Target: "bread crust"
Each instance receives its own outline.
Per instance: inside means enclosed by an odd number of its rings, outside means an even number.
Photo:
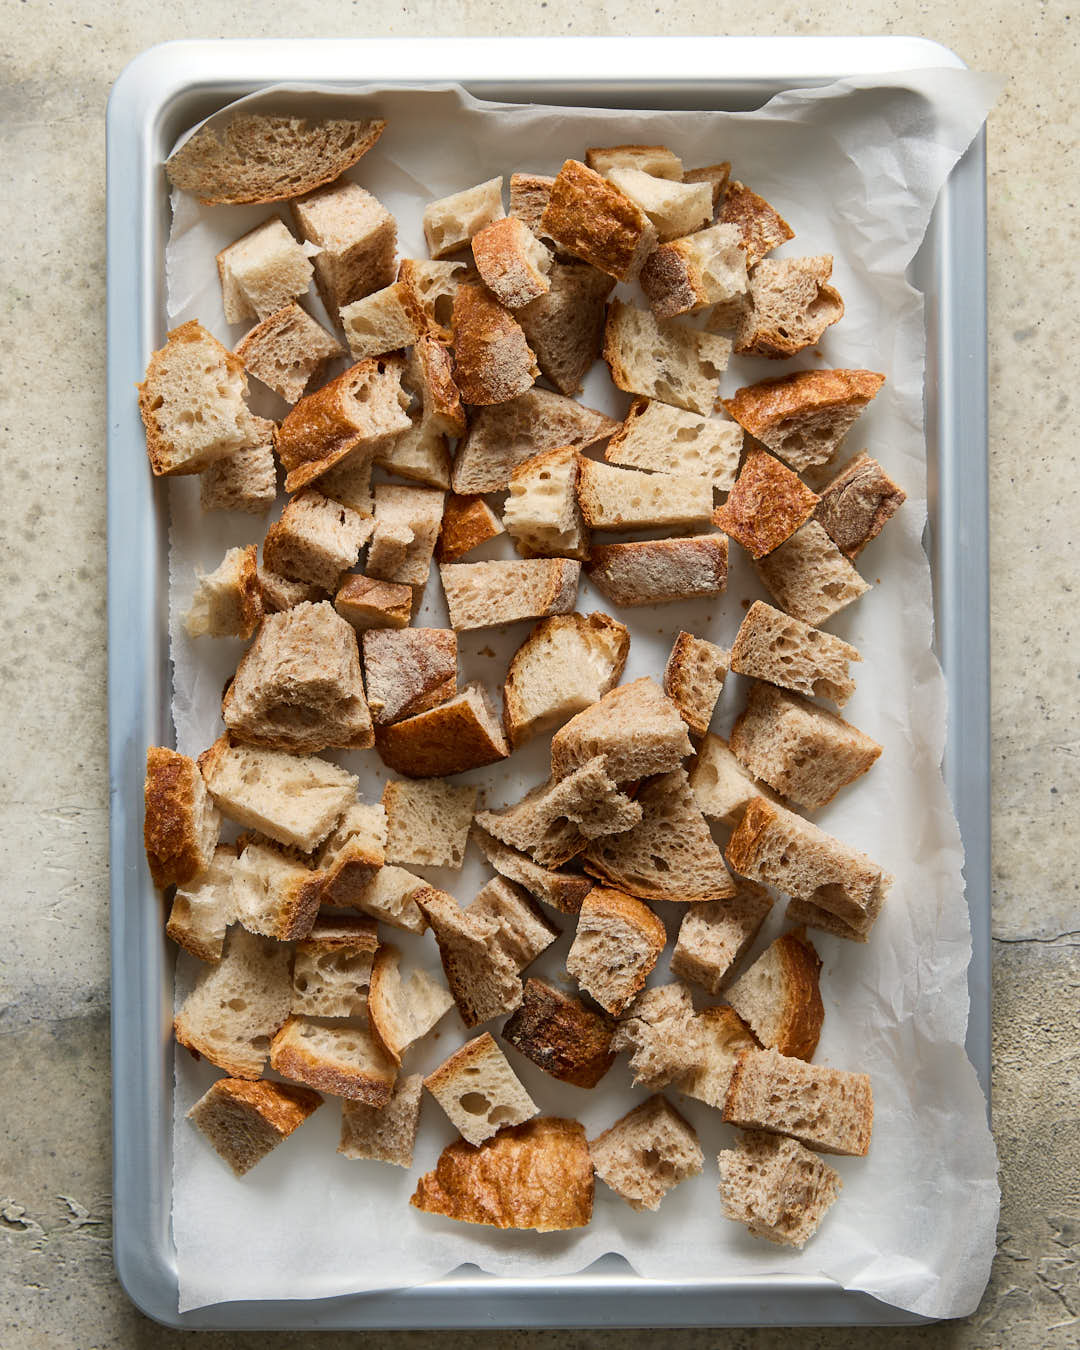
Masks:
[[[614,1062],[615,1056],[610,1044],[616,1022],[609,1015],[591,1010],[581,1001],[566,995],[540,980],[530,977],[525,983],[523,1002],[502,1028],[502,1038],[550,1076],[583,1088],[594,1088]]]
[[[756,438],[763,440],[780,424],[812,412],[865,405],[875,397],[885,379],[884,375],[865,369],[831,369],[799,372],[739,388],[733,397],[721,401],[728,413]]]
[[[484,542],[504,532],[503,526],[498,517],[481,495],[464,495],[450,493],[446,500],[436,552],[437,562],[453,562],[464,556]]]
[[[739,475],[725,502],[713,512],[713,523],[733,537],[757,560],[779,547],[811,516],[820,499],[792,471],[763,449],[752,447],[747,453]]]
[[[886,473],[880,464],[863,451],[849,461],[822,490],[815,517],[841,551],[852,560],[871,542],[906,500],[906,493]]]
[[[384,764],[410,778],[443,777],[492,764],[507,757],[510,752],[494,717],[490,723],[481,720],[471,700],[463,698],[467,690],[458,698],[399,722],[375,727],[375,744]]]
[[[173,884],[183,885],[192,880],[210,864],[217,839],[216,829],[208,857],[203,853],[198,834],[197,819],[200,799],[211,809],[197,764],[194,760],[171,749],[151,746],[147,751],[145,785],[144,841],[149,868],[155,886],[163,888]]]
[[[728,542],[725,534],[704,535],[594,546],[589,562],[585,566],[586,573],[601,592],[617,605],[628,607],[674,602],[699,596],[723,593],[727,579]]]
[[[692,735],[701,737],[706,734],[730,664],[730,653],[688,632],[680,631],[673,645],[663,676],[663,692],[676,704]],[[698,657],[704,648],[710,649],[721,668],[719,680],[706,690],[695,688],[695,680],[698,669]]]
[[[747,255],[747,264],[750,268],[780,244],[795,237],[790,226],[768,202],[736,179],[726,184],[718,215],[719,222],[737,225],[742,237],[742,245]]]
[[[334,597],[335,610],[361,631],[371,628],[385,628],[400,629],[409,625],[414,597],[410,586],[388,582],[358,574],[348,574]]]
[[[524,393],[532,386],[539,374],[534,355],[520,326],[512,314],[481,286],[465,283],[458,289],[453,305],[452,322],[456,384],[465,403],[476,405],[490,405],[504,403]]]
[[[806,938],[804,928],[779,937],[766,952],[774,952],[781,974],[781,988],[775,992],[777,999],[783,1001],[777,1035],[767,1041],[754,1021],[752,1004],[745,996],[745,987],[741,989],[743,977],[733,983],[727,991],[727,999],[734,1011],[749,1027],[761,1044],[774,1048],[782,1055],[807,1060],[813,1059],[824,1020],[824,1009],[819,986],[821,962],[816,950]]]
[[[621,281],[633,281],[656,241],[655,229],[643,210],[610,182],[580,161],[569,159],[564,162],[554,183],[540,223],[540,232],[565,249]]]
[[[306,1019],[291,1015],[274,1037],[270,1050],[270,1066],[284,1077],[293,1079],[319,1091],[381,1107],[390,1100],[396,1076],[396,1067],[375,1039],[366,1032],[357,1031],[357,1035],[367,1035],[374,1062],[370,1068],[356,1067],[345,1069],[323,1062],[319,1054],[304,1047],[296,1032]]]

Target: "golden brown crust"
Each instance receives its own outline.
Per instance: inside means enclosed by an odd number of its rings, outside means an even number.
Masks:
[[[504,1040],[554,1078],[585,1088],[594,1088],[611,1066],[616,1056],[610,1046],[616,1022],[610,1016],[593,1011],[578,999],[566,995],[538,979],[528,978],[525,983],[522,1003],[504,1025],[501,1034]]]
[[[289,1136],[324,1102],[319,1093],[303,1087],[266,1080],[250,1081],[228,1078],[213,1083],[210,1093],[226,1098],[253,1111],[283,1139]]]
[[[440,563],[456,561],[484,542],[503,532],[497,518],[482,496],[450,493],[446,500],[435,557]]]
[[[623,922],[636,929],[653,948],[658,957],[667,942],[666,930],[663,923],[649,907],[640,900],[613,887],[595,886],[585,898],[582,904],[582,911],[594,917]]]
[[[428,333],[417,340],[414,349],[421,367],[425,389],[425,414],[437,418],[443,431],[448,435],[456,437],[464,436],[466,429],[466,418],[459,389],[454,376],[454,362],[448,347],[435,335]]]
[[[255,545],[245,546],[243,560],[240,566],[237,584],[238,630],[236,635],[246,640],[252,636],[259,625],[263,615],[262,592],[258,577],[257,549]]]
[[[741,244],[747,255],[747,266],[751,267],[780,244],[794,237],[794,231],[769,203],[736,179],[727,184],[718,215],[719,222],[733,224],[740,230]]]
[[[144,793],[144,842],[149,866],[155,886],[163,888],[173,884],[183,885],[192,880],[208,865],[210,859],[204,858],[200,849],[196,822],[198,793],[201,780],[196,761],[165,747],[148,747]]]
[[[655,241],[655,231],[644,211],[613,184],[579,161],[568,159],[563,165],[552,187],[550,198],[541,219],[541,232],[572,253],[619,280],[628,281],[635,277]]]
[[[731,162],[722,162],[717,164],[684,171],[682,182],[687,183],[707,182],[712,185],[713,197],[713,210],[715,215],[726,189],[730,176]]]
[[[730,838],[725,851],[726,860],[734,871],[744,876],[748,874],[748,869],[756,863],[762,840],[779,816],[773,806],[762,797],[755,797],[747,804],[740,821]]]
[[[422,1176],[409,1203],[417,1209],[458,1220],[501,1228],[530,1229],[545,1232],[585,1227],[591,1220],[594,1190],[592,1165],[583,1127],[575,1121],[551,1117],[538,1119],[503,1130],[477,1148],[460,1140],[444,1149],[434,1170]]]
[[[757,560],[779,547],[811,516],[820,499],[789,469],[765,450],[753,447],[748,451],[739,475],[726,500],[713,514],[713,523],[733,537]]]
[[[496,297],[509,308],[517,309],[550,291],[550,280],[542,274],[523,249],[523,243],[536,245],[532,233],[523,221],[511,215],[487,224],[472,237],[471,245],[475,265],[484,282]]]
[[[403,1047],[398,1044],[394,1034],[395,1018],[388,992],[388,982],[399,966],[400,950],[392,944],[386,944],[378,947],[374,957],[369,983],[367,1009],[370,1028],[385,1052],[399,1066]]]
[[[854,406],[862,407],[874,398],[885,379],[884,374],[860,369],[831,369],[799,372],[738,389],[732,399],[721,400],[726,411],[752,435],[760,439],[780,423],[812,413]]]
[[[379,1109],[390,1100],[396,1076],[396,1066],[386,1057],[384,1065],[375,1064],[370,1068],[359,1066],[344,1068],[325,1063],[320,1055],[296,1043],[294,1028],[305,1021],[303,1017],[290,1016],[274,1037],[270,1050],[270,1065],[277,1073],[325,1093],[364,1102]],[[378,1045],[372,1037],[372,1046]]]
[[[474,405],[492,405],[506,402],[526,392],[533,384],[539,373],[533,353],[520,326],[512,314],[481,286],[463,283],[455,295],[452,314],[455,378],[463,402]]]
[[[441,705],[396,723],[375,727],[375,746],[384,763],[395,771],[414,778],[442,777],[489,765],[507,757],[509,751],[504,741],[493,740],[491,728],[479,720],[471,701],[463,699]]]
[[[387,582],[358,574],[348,574],[334,597],[335,610],[358,629],[381,627],[400,629],[409,625],[414,597],[411,587],[403,584]]]

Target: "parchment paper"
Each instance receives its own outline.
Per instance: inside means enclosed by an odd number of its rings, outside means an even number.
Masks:
[[[847,313],[813,351],[785,364],[735,358],[720,387],[724,395],[757,378],[813,365],[870,367],[889,379],[841,449],[841,460],[866,447],[909,492],[905,508],[858,562],[874,589],[827,625],[862,652],[857,691],[843,714],[886,747],[878,765],[815,817],[825,829],[867,852],[897,879],[867,946],[811,933],[820,954],[826,1019],[816,1061],[872,1075],[877,1115],[869,1158],[830,1160],[844,1178],[842,1196],[802,1254],[756,1240],[719,1213],[715,1154],[734,1140],[717,1111],[667,1090],[699,1132],[706,1159],[703,1174],[675,1189],[656,1214],[636,1213],[599,1181],[592,1225],[569,1234],[501,1233],[420,1214],[407,1205],[417,1178],[456,1134],[430,1096],[425,1099],[413,1170],[346,1160],[336,1153],[340,1112],[334,1099],[246,1177],[237,1181],[183,1115],[219,1072],[177,1052],[173,1226],[179,1262],[181,1310],[232,1299],[311,1298],[417,1284],[470,1262],[494,1274],[565,1276],[617,1252],[643,1277],[819,1276],[923,1315],[952,1318],[974,1310],[989,1274],[998,1204],[995,1155],[982,1094],[964,1050],[971,929],[963,892],[961,842],[939,770],[944,740],[944,684],[932,648],[931,574],[920,542],[925,520],[923,299],[904,279],[941,185],[983,122],[999,82],[972,72],[940,69],[783,94],[748,114],[604,111],[481,104],[458,89],[277,90],[253,100],[267,110],[386,116],[389,130],[350,175],[377,194],[399,220],[401,256],[426,256],[419,217],[426,201],[517,168],[550,173],[591,144],[668,143],[692,166],[726,159],[793,224],[797,236],[779,255],[830,254]],[[189,642],[180,622],[193,590],[195,568],[212,569],[228,546],[261,540],[267,520],[199,511],[197,479],[172,481],[171,638],[176,677],[174,709],[179,749],[196,754],[220,734],[219,694],[243,648],[234,640]],[[203,208],[177,193],[168,265],[170,325],[196,317],[232,346],[243,333],[224,324],[213,255],[275,208]],[[633,632],[625,680],[662,672],[674,635],[684,627],[729,647],[750,599],[763,597],[745,556],[734,543],[727,595],[669,607],[613,611]],[[631,1088],[624,1057],[592,1092],[560,1084],[508,1049],[512,1065],[544,1113],[575,1116],[593,1137],[646,1095]],[[479,678],[498,691],[510,656],[529,629],[519,626],[460,637],[462,679]],[[547,775],[548,737],[499,766],[472,774],[493,806],[516,798]],[[454,1011],[403,1069],[427,1071],[467,1038]],[[491,873],[472,847],[463,872],[428,874],[467,904]],[[387,773],[372,751],[340,757],[360,778],[363,799],[377,800]],[[619,416],[627,403],[598,364],[581,398]],[[434,940],[385,930],[410,961],[437,968]],[[725,735],[745,695],[744,681],[730,676],[712,727]],[[561,915],[566,933],[531,972],[561,980],[573,925]],[[417,623],[446,624],[441,588],[433,575]],[[754,949],[755,955],[784,928],[782,898]],[[176,997],[187,993],[196,963],[181,954]],[[252,401],[265,414],[281,416],[285,407],[264,389]],[[612,608],[583,581],[578,609]],[[682,908],[657,904],[674,937]],[[474,556],[513,556],[504,538]],[[668,979],[666,956],[649,983]]]

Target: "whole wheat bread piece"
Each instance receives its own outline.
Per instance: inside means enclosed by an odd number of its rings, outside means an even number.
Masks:
[[[784,1056],[774,1049],[744,1051],[737,1061],[723,1110],[723,1120],[741,1127],[788,1135],[816,1151],[863,1157],[869,1152],[873,1121],[873,1099],[870,1076],[809,1063],[801,1059]]]
[[[745,435],[738,423],[689,412],[659,401],[635,396],[622,426],[608,442],[603,455],[609,462],[647,470],[698,476],[711,480],[714,488],[727,492],[736,479]]]
[[[252,114],[233,116],[225,126],[205,124],[170,157],[165,168],[172,185],[195,194],[204,205],[263,203],[293,198],[338,178],[376,144],[387,123],[382,119],[323,119],[316,121],[287,117]]]
[[[485,284],[498,301],[508,309],[517,310],[550,290],[549,274],[553,260],[550,252],[523,221],[511,215],[493,222],[477,232],[472,239],[472,253],[477,270]]]
[[[564,162],[554,183],[540,222],[540,232],[565,250],[621,281],[634,281],[656,241],[656,231],[645,212],[621,190],[581,162],[569,158]]]
[[[448,606],[451,625],[458,632],[485,628],[572,611],[576,600],[580,562],[561,558],[544,558],[524,561],[497,561],[440,565],[440,575]]]
[[[735,301],[743,296],[748,286],[745,253],[741,247],[738,230],[731,224],[719,224],[662,245],[651,254],[642,270],[641,283],[654,314],[660,319],[668,319],[684,313],[694,313],[718,303]]]
[[[426,584],[442,518],[444,494],[440,489],[384,483],[378,483],[374,489],[376,525],[406,527],[412,535],[396,565],[382,566],[369,554],[366,571],[369,575],[388,582],[420,587]]]
[[[238,842],[241,852],[234,872],[233,893],[236,917],[249,932],[281,941],[289,941],[307,937],[318,915],[324,876],[312,867],[305,856],[275,843],[249,835],[242,835]]]
[[[455,1003],[446,985],[423,969],[415,969],[407,982],[402,980],[399,967],[401,954],[392,944],[381,945],[376,955],[371,975],[368,1003],[368,1016],[372,1031],[393,1060],[399,1064],[405,1051],[428,1034]]]
[[[253,544],[243,548],[228,549],[220,565],[210,574],[198,573],[191,606],[184,618],[185,629],[191,638],[203,636],[251,638],[262,618],[262,597],[257,578],[257,550]]]
[[[648,529],[689,530],[707,527],[712,513],[713,489],[711,481],[698,476],[669,473],[646,473],[581,457],[577,489],[579,504],[586,523],[591,529],[626,531]]]
[[[497,872],[522,886],[532,895],[562,912],[576,914],[580,909],[583,899],[594,888],[591,879],[578,874],[543,868],[526,855],[505,845],[474,824],[471,836],[490,864]]]
[[[614,279],[585,261],[553,261],[548,275],[549,290],[515,312],[542,375],[562,394],[572,396],[580,392],[586,375],[601,353],[606,310],[605,303],[615,284]]]
[[[724,865],[723,857],[693,796],[685,769],[679,768],[644,783],[636,799],[643,811],[642,821],[626,833],[594,840],[582,856],[586,872],[641,898],[666,900],[682,903],[729,898],[737,892],[734,881]]]
[[[376,871],[354,902],[355,908],[389,925],[412,933],[424,933],[428,923],[416,903],[416,897],[429,886],[425,880],[397,866],[385,865]]]
[[[540,373],[520,325],[509,311],[481,286],[463,284],[455,295],[452,315],[455,379],[465,403],[475,405],[502,404],[526,392]]]
[[[290,499],[279,519],[270,526],[263,543],[263,563],[270,571],[317,586],[324,591],[334,591],[342,574],[356,564],[361,549],[371,535],[373,521],[307,487]]]
[[[671,958],[671,970],[677,975],[700,985],[711,995],[718,996],[730,977],[733,970],[751,946],[772,908],[773,900],[764,888],[752,882],[739,879],[735,895],[725,899],[694,904],[688,907],[683,917]]]
[[[177,886],[166,927],[166,935],[198,959],[210,963],[217,963],[221,958],[227,927],[236,920],[233,893],[233,876],[237,860],[236,847],[218,844],[209,865],[188,882]]]
[[[848,673],[849,663],[862,661],[856,648],[761,601],[756,601],[747,612],[731,650],[731,670],[810,697],[827,698],[842,707],[855,690],[855,683]]]
[[[540,221],[555,181],[553,176],[519,172],[511,174],[509,187],[510,205],[509,214],[523,221],[536,236],[541,236]]]
[[[382,806],[353,802],[345,811],[336,827],[323,842],[315,856],[315,864],[325,877],[320,899],[322,907],[341,908],[359,906],[360,898],[366,893],[371,880],[384,865],[387,836],[386,814]]]
[[[816,370],[796,373],[738,389],[733,397],[722,401],[727,412],[753,436],[798,472],[828,463],[861,412],[876,395],[886,377],[873,371],[852,369]]]
[[[318,915],[306,938],[296,944],[293,963],[291,1013],[324,1017],[356,1017],[366,1013],[373,960],[379,945],[376,922],[372,919],[351,915]]]
[[[218,809],[232,821],[256,830],[285,845],[293,845],[305,852],[313,851],[325,839],[356,796],[357,779],[342,768],[314,756],[301,756],[259,747],[234,744],[224,735],[199,757],[199,768]]]
[[[220,251],[216,257],[226,323],[235,324],[250,319],[265,320],[306,293],[314,272],[306,250],[294,238],[280,217],[273,216]]]
[[[541,620],[518,649],[510,663],[503,691],[504,718],[510,742],[515,748],[541,732],[559,724],[596,701],[616,685],[622,673],[630,647],[627,627],[599,611],[586,615],[575,613]]]
[[[604,414],[557,393],[535,387],[506,403],[470,409],[468,431],[457,452],[452,479],[454,491],[460,494],[496,492],[507,489],[513,469],[540,451],[570,446],[580,450],[603,439],[619,428],[619,423]]]
[[[729,339],[690,328],[672,320],[659,320],[650,312],[616,299],[609,306],[604,338],[603,355],[616,386],[624,391],[656,399],[705,416],[712,411],[721,374],[727,367],[733,347]]]
[[[585,460],[570,446],[543,451],[520,464],[512,472],[509,483],[510,493],[504,507],[504,521],[517,549],[525,556],[566,557],[581,560],[589,557],[590,535],[583,519],[578,497],[579,480]]]
[[[397,230],[395,219],[373,195],[353,182],[340,181],[291,202],[292,215],[305,239],[319,248],[313,259],[317,287],[329,314],[337,321],[342,307],[387,285],[395,279]]]
[[[511,1012],[521,1003],[522,989],[515,959],[499,941],[500,927],[495,918],[461,909],[454,897],[429,886],[415,897],[437,943],[447,983],[465,1026],[471,1028],[496,1016]]]
[[[266,1081],[250,1082],[240,1079],[226,1078],[217,1080],[186,1114],[215,1150],[229,1165],[236,1176],[242,1176],[297,1129],[323,1102],[318,1093],[292,1085]]]
[[[634,781],[675,768],[693,750],[685,724],[676,707],[651,677],[645,677],[615,688],[567,722],[553,737],[551,751],[553,777],[562,778],[599,756],[603,756],[606,773],[617,783]]]
[[[328,1021],[302,1016],[290,1016],[274,1037],[270,1050],[270,1066],[283,1077],[323,1092],[381,1107],[390,1100],[398,1068],[366,1024],[353,1020]]]
[[[893,879],[868,857],[814,826],[811,822],[759,797],[749,803],[726,848],[726,858],[734,870],[742,875],[777,887],[793,898],[828,911],[865,937],[877,918]]]
[[[665,694],[674,702],[692,734],[699,737],[706,735],[727,674],[730,654],[716,645],[682,630],[677,636],[664,671],[663,684]]]
[[[612,1018],[589,1008],[582,1002],[537,979],[526,979],[522,1004],[504,1025],[501,1034],[503,1039],[550,1076],[582,1088],[594,1088],[615,1061],[611,1041],[615,1024]]]
[[[746,1225],[751,1233],[776,1244],[802,1248],[817,1230],[840,1190],[843,1182],[835,1171],[797,1141],[761,1131],[747,1131],[739,1134],[734,1148],[718,1154],[721,1202],[726,1217]]]
[[[607,1012],[616,1018],[626,1009],[643,987],[666,943],[666,931],[662,922],[644,903],[620,891],[596,886],[582,901],[575,937],[566,959],[567,973]]]
[[[386,856],[389,863],[460,868],[463,864],[466,844],[477,801],[478,789],[470,786],[453,786],[438,779],[408,781],[391,780],[385,784],[382,800],[387,816],[387,835]]]
[[[402,629],[409,625],[415,594],[409,585],[387,582],[361,574],[353,573],[344,578],[334,598],[335,610],[361,633],[371,629]]]
[[[818,626],[869,590],[870,586],[835,545],[818,522],[811,519],[780,547],[754,565],[759,579],[780,607],[794,617],[810,625]]]
[[[288,402],[295,405],[310,383],[321,376],[330,362],[344,353],[338,341],[294,302],[273,312],[248,332],[235,350],[248,372]]]
[[[725,1005],[704,1008],[697,1016],[696,1022],[701,1042],[701,1063],[678,1079],[675,1084],[680,1092],[716,1109],[722,1110],[735,1066],[741,1053],[758,1047],[753,1035],[732,1008]]]
[[[736,353],[780,359],[792,356],[820,341],[826,329],[844,316],[844,303],[836,289],[828,284],[832,271],[832,254],[813,257],[787,258],[781,260],[763,259],[750,272],[748,301],[742,310],[735,338]]]
[[[363,661],[368,700],[374,721],[379,724],[387,724],[429,709],[454,696],[457,691],[457,637],[451,630],[433,628],[408,628],[401,630],[370,630],[363,634]]]
[[[864,452],[847,462],[821,491],[815,517],[841,551],[853,560],[868,543],[872,541],[905,501],[906,493],[888,475],[877,461]]]
[[[542,1233],[585,1227],[591,1220],[593,1201],[593,1172],[583,1127],[576,1121],[547,1117],[503,1130],[477,1148],[458,1140],[443,1150],[434,1170],[421,1176],[410,1202],[414,1208],[464,1222],[482,1224],[501,1229],[533,1229]]]
[[[261,1077],[273,1036],[288,1017],[291,1000],[290,971],[291,949],[285,944],[253,935],[238,925],[228,930],[221,961],[200,971],[195,985],[174,1018],[174,1032],[178,1043],[236,1077],[253,1080]]]
[[[738,228],[749,268],[755,266],[763,257],[781,244],[794,237],[794,232],[788,224],[767,201],[737,180],[729,180],[725,186],[718,214],[719,223],[731,223]]]
[[[683,1181],[701,1172],[704,1158],[695,1129],[658,1093],[628,1112],[588,1144],[596,1175],[636,1210],[657,1210],[666,1194]]]
[[[222,718],[235,739],[252,744],[301,753],[314,753],[328,748],[365,749],[374,745],[371,715],[365,698],[356,633],[326,600],[316,604],[303,604],[265,617],[252,646],[246,651],[222,700]]]
[[[703,183],[684,183],[680,179],[660,179],[636,167],[625,165],[614,165],[607,172],[607,178],[643,210],[656,229],[657,238],[663,243],[692,233],[704,227],[712,218],[713,211],[711,186]]]
[[[704,1060],[705,1046],[701,1025],[695,1013],[689,990],[679,982],[644,989],[621,1019],[614,1034],[612,1047],[616,1052],[629,1051],[629,1065],[633,1073],[633,1083],[651,1089],[659,1088],[700,1066]]]
[[[802,929],[779,936],[726,990],[727,1001],[752,1032],[762,1046],[775,1048],[782,1055],[808,1060],[814,1056],[824,1018],[824,1010],[819,987],[821,961],[814,947],[805,937]]]
[[[436,558],[440,562],[456,562],[485,542],[505,532],[503,523],[482,496],[451,493],[446,500],[436,548]]]
[[[614,168],[630,167],[657,178],[681,181],[683,176],[682,161],[675,153],[665,146],[627,145],[607,147],[593,147],[586,150],[585,164],[598,173],[606,175]]]
[[[423,227],[429,250],[433,259],[439,259],[468,245],[477,232],[505,215],[502,199],[502,180],[500,176],[429,203],[423,212]]]
[[[750,688],[746,705],[731,730],[730,747],[748,772],[764,781],[789,800],[811,811],[826,805],[840,789],[868,772],[882,752],[882,747],[871,738],[835,714],[795,694],[755,681]]]
[[[258,443],[236,451],[208,466],[200,475],[200,505],[203,511],[219,510],[236,511],[257,515],[265,514],[273,506],[277,496],[277,466],[273,447],[274,423],[261,418],[254,418],[258,428]]]
[[[165,346],[152,353],[143,382],[137,386],[140,412],[144,426],[149,463],[155,476],[199,473],[218,460],[263,441],[262,419],[255,419],[246,406],[247,381],[242,362],[193,319],[168,333]]]
[[[479,683],[470,683],[455,697],[433,708],[393,724],[376,728],[376,747],[384,763],[390,768],[410,778],[440,778],[489,765],[507,757],[510,751],[503,734],[498,715],[486,690]]]
[[[514,1074],[509,1063],[490,1034],[486,1032],[463,1045],[424,1079],[424,1084],[468,1143],[478,1146],[503,1127],[517,1125],[538,1114],[539,1109]]]
[[[342,307],[339,316],[353,360],[358,361],[408,347],[414,343],[427,331],[428,317],[414,290],[404,282],[397,280]]]
[[[746,454],[739,475],[726,500],[713,514],[713,522],[742,545],[754,560],[758,560],[775,550],[788,539],[811,517],[819,499],[801,480],[776,458],[758,447],[752,447]]]
[[[406,1168],[411,1168],[420,1113],[423,1085],[423,1077],[418,1073],[397,1078],[390,1100],[384,1106],[377,1108],[355,1100],[343,1100],[341,1136],[337,1151],[348,1159],[380,1161]]]
[[[707,734],[689,771],[691,788],[705,817],[733,828],[737,825],[747,804],[756,796],[761,796],[770,802],[779,800],[770,788],[754,779],[731,751],[729,743],[719,736]]]
[[[717,533],[669,539],[637,541],[594,546],[585,569],[589,580],[615,605],[629,607],[670,603],[723,593],[727,580],[728,542],[725,535]]]
[[[207,792],[199,767],[194,760],[169,748],[152,746],[147,750],[144,786],[144,845],[154,885],[161,888],[174,884],[183,885],[194,880],[210,866],[214,859],[220,831],[220,816]]]
[[[559,937],[559,930],[550,922],[530,895],[521,887],[501,876],[496,876],[483,887],[466,909],[466,913],[495,921],[498,930],[493,940],[510,958],[519,974]]]

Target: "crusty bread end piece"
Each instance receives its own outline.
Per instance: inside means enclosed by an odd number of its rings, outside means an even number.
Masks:
[[[579,161],[568,159],[563,165],[554,183],[540,223],[540,232],[562,248],[621,281],[634,281],[656,241],[656,231],[645,212],[622,191],[598,173]]]
[[[220,832],[220,815],[209,795],[198,766],[194,760],[167,747],[148,747],[144,788],[144,845],[154,885],[163,888],[173,884],[184,885],[194,880],[212,864]]]
[[[812,515],[819,499],[793,472],[766,451],[753,446],[746,455],[738,477],[726,500],[713,514],[713,522],[727,534],[733,537],[757,560],[772,552],[793,535]]]
[[[456,696],[428,710],[394,723],[376,728],[376,747],[384,763],[390,768],[410,778],[441,778],[492,764],[507,757],[510,752],[496,711],[486,690],[479,683],[470,683]]]
[[[583,1088],[594,1088],[615,1061],[611,1040],[615,1025],[612,1018],[589,1008],[582,1002],[537,979],[526,980],[522,1004],[503,1026],[502,1038],[550,1076]]]

